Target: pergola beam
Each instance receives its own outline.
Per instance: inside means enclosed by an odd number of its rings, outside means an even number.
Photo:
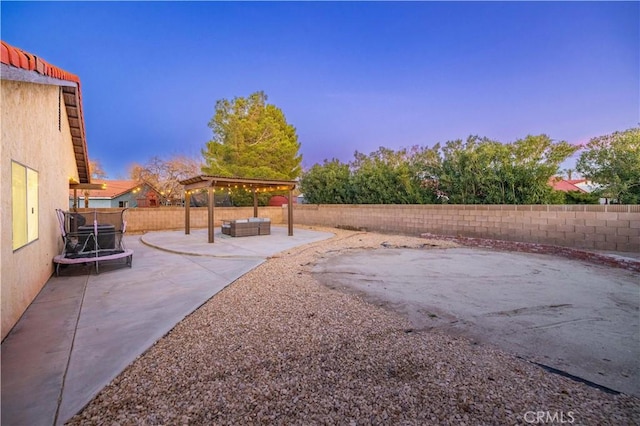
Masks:
[[[184,190],[189,190],[202,189],[210,187],[217,188],[232,188],[256,189],[277,188],[282,190],[295,189],[296,185],[295,181],[263,179],[243,178],[233,178],[213,176],[204,175],[200,175],[179,182],[184,186]]]
[[[70,183],[68,188],[76,190],[78,189],[85,190],[103,190],[106,188],[104,184],[100,184],[80,183]]]

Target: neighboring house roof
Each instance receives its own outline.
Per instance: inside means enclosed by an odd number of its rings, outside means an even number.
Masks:
[[[133,190],[138,186],[138,182],[131,180],[107,180],[93,179],[93,183],[100,184],[105,188],[101,190],[96,190],[82,191],[79,195],[83,197],[86,191],[88,193],[89,198],[106,198],[111,199]],[[73,196],[73,191],[70,191],[70,195]]]
[[[91,177],[87,149],[80,83],[79,77],[50,64],[42,59],[34,55],[1,41],[0,62],[2,66],[1,79],[6,80],[24,81],[39,84],[47,84],[60,86],[66,109],[72,140],[79,180],[80,183],[91,183]]]
[[[549,179],[549,184],[554,190],[566,192],[574,191],[581,192],[586,192],[586,191],[567,180],[557,177],[553,177]]]
[[[586,192],[590,193],[598,189],[602,189],[601,185],[599,185],[585,178],[580,178],[582,179],[567,179],[568,182],[576,186]]]
[[[145,186],[159,194],[159,192],[149,184],[145,183],[141,183],[134,180],[109,180],[93,179],[93,183],[104,185],[104,189],[100,190],[89,190],[88,198],[112,199],[118,197],[134,190],[137,188],[141,188]],[[79,196],[84,197],[85,190],[79,194]],[[70,193],[70,197],[73,197],[73,192],[71,189]]]

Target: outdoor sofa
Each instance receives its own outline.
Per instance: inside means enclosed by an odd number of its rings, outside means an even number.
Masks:
[[[234,237],[265,235],[270,235],[270,230],[271,220],[268,218],[255,218],[241,219],[223,221],[221,227],[222,233]]]

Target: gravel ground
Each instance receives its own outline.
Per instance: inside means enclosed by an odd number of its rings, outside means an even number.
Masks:
[[[624,395],[611,395],[544,370],[521,359],[488,346],[476,345],[464,338],[431,331],[414,331],[405,318],[361,300],[358,296],[330,289],[317,283],[309,272],[318,258],[337,255],[352,248],[409,247],[428,249],[454,246],[452,242],[331,229],[335,238],[282,252],[233,283],[202,306],[134,362],[77,415],[68,424],[144,425],[167,424],[395,424],[519,424],[551,422],[596,425],[640,424],[640,399]]]

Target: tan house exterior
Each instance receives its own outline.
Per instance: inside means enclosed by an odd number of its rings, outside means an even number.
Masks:
[[[3,340],[45,284],[53,272],[52,258],[59,253],[62,242],[54,209],[68,209],[70,183],[89,184],[90,176],[82,111],[80,84],[78,77],[49,64],[35,56],[2,42],[1,47],[1,94],[0,205],[2,213],[0,221],[1,334]],[[21,180],[24,175],[26,184]]]

